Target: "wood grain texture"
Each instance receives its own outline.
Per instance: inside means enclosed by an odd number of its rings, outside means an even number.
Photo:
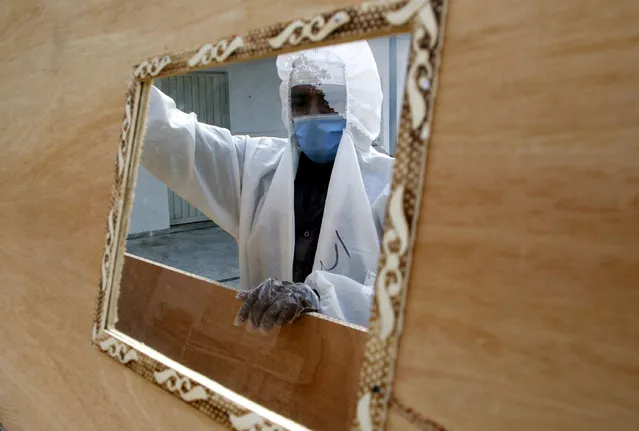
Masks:
[[[78,1],[7,0],[0,3],[0,93],[2,97],[0,135],[0,282],[2,295],[0,302],[0,421],[9,431],[130,430],[218,430],[222,427],[141,378],[89,345],[117,146],[128,79],[134,65],[142,59],[168,51],[177,51],[281,20],[289,20],[335,7],[340,2],[316,0],[312,2],[280,1],[215,1],[194,0],[181,2],[101,0]]]
[[[121,279],[116,329],[230,389],[313,430],[348,429],[353,417],[366,332],[312,315],[303,316],[293,325],[274,330],[268,335],[248,331],[244,328],[231,325],[241,304],[235,297],[236,291],[127,254]]]
[[[639,175],[638,72],[639,14],[637,1],[544,0],[453,0],[450,7],[425,189],[397,374],[396,392],[402,401],[453,429],[491,430],[498,429],[637,429],[639,422],[639,322],[637,318],[639,275]],[[215,423],[94,350],[89,343],[111,183],[127,79],[133,64],[146,57],[199,45],[203,42],[354,2],[342,1],[240,0],[166,2],[130,0],[7,1],[0,3],[0,93],[3,97],[0,127],[0,285],[2,289],[0,339],[0,421],[9,430],[129,430],[220,429]],[[391,429],[412,429],[407,421],[391,411]]]
[[[639,430],[639,148],[639,3],[627,0],[607,4],[589,0],[556,2],[507,0],[485,2],[451,1],[431,143],[427,176],[408,299],[408,306],[397,371],[396,396],[451,429],[584,430]]]

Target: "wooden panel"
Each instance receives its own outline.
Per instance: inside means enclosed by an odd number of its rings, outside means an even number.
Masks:
[[[358,378],[366,332],[313,316],[304,316],[295,324],[274,331],[270,334],[250,333],[243,327],[235,327],[231,324],[242,303],[235,299],[235,291],[128,254],[123,269],[118,309],[117,329],[223,385],[273,410],[314,429],[332,430],[348,428],[354,412]]]
[[[142,59],[163,52],[179,50],[281,20],[290,20],[336,6],[338,2],[318,0],[303,4],[290,0],[273,5],[272,1],[187,0],[183,2],[96,0],[79,1],[7,0],[0,3],[1,44],[0,93],[2,97],[0,133],[0,284],[1,288],[0,309],[0,421],[8,431],[163,430],[223,429],[205,416],[126,369],[89,345],[119,133],[124,111],[124,98],[132,66]]]
[[[639,158],[638,89],[638,1],[574,0],[555,2],[536,0],[452,0],[450,9],[426,184],[397,375],[396,396],[405,404],[458,430],[536,429],[638,429],[638,301],[637,162]],[[128,430],[221,429],[216,424],[88,346],[126,84],[133,64],[145,57],[194,46],[279,21],[297,18],[356,1],[187,0],[180,2],[93,0],[78,1],[6,0],[0,4],[1,57],[0,192],[0,316],[0,421],[10,430]],[[407,421],[392,412],[392,429],[411,429]]]
[[[554,2],[508,0],[490,3],[461,0],[451,2],[425,189],[408,300],[408,308],[397,373],[396,397],[454,430],[639,430],[639,161],[639,25],[639,4],[630,0],[606,4],[589,0]]]

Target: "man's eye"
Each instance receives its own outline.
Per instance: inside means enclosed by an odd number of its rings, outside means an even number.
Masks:
[[[296,110],[302,110],[307,108],[308,106],[308,104],[306,100],[293,100],[291,104],[292,108]]]
[[[331,113],[335,112],[331,105],[325,100],[321,100],[319,104],[319,109],[324,113]]]

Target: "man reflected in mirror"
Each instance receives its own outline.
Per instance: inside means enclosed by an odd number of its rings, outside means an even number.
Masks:
[[[373,294],[374,275],[377,268],[385,207],[390,188],[393,159],[371,147],[380,132],[382,93],[376,63],[367,42],[361,41],[282,55],[277,59],[283,120],[289,131],[289,139],[232,135],[229,130],[199,122],[194,114],[187,114],[177,109],[173,100],[152,87],[142,165],[232,235],[239,244],[241,292],[237,296],[243,302],[235,320],[237,326],[245,322],[264,331],[290,323],[303,313],[316,312],[363,326],[367,325]]]

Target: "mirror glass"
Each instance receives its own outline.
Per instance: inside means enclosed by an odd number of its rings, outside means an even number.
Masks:
[[[330,46],[233,64],[155,80],[150,91],[144,140],[135,186],[118,301],[115,328],[218,383],[311,429],[347,429],[351,419],[379,257],[386,204],[390,188],[410,41],[408,34]]]

